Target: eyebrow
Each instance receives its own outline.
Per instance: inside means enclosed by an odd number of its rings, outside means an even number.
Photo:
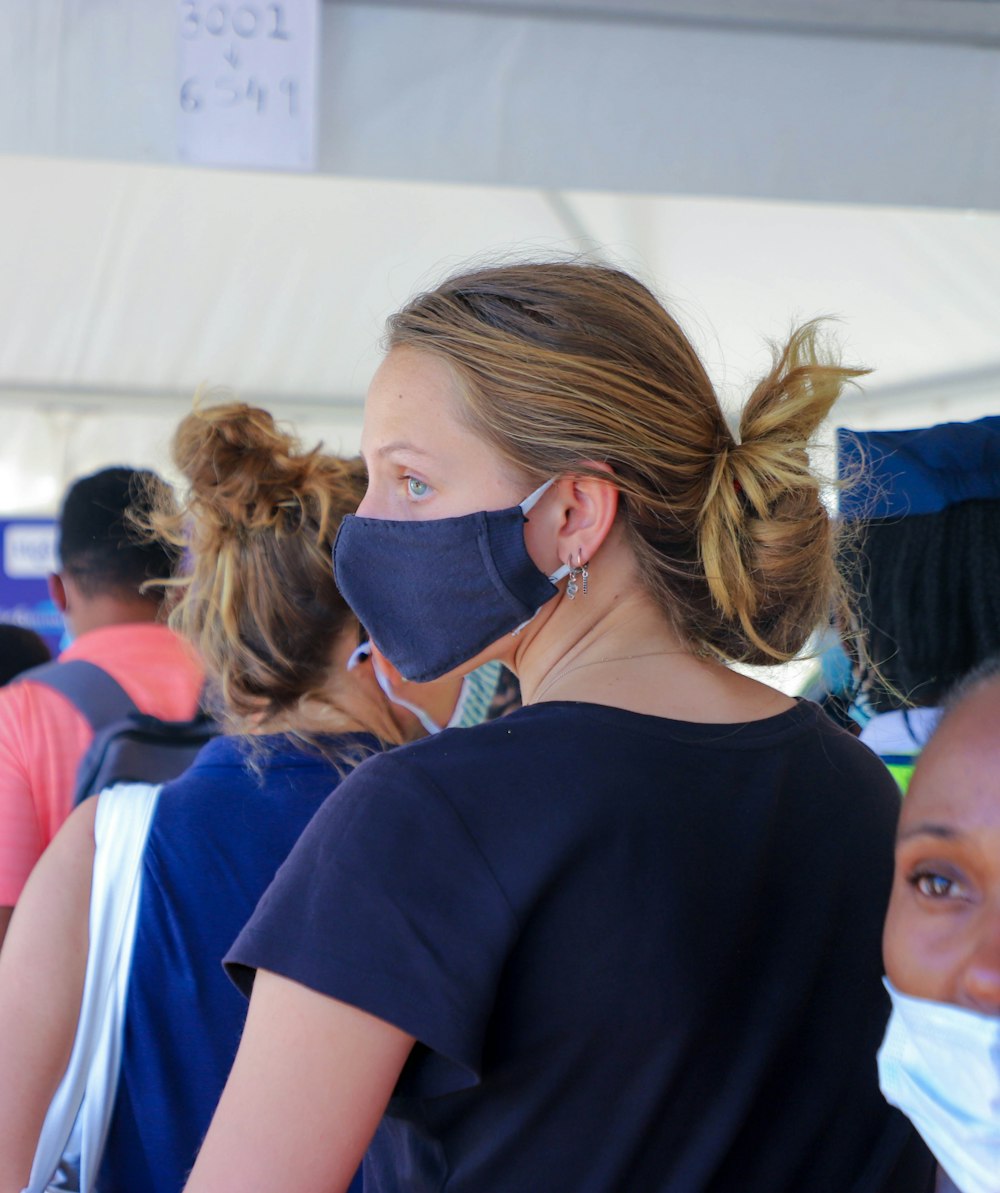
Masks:
[[[905,831],[898,833],[897,842],[901,842],[917,836],[929,836],[944,840],[955,840],[964,835],[955,829],[947,825],[931,822],[920,822]]]
[[[408,441],[397,440],[378,448],[374,454],[378,457],[383,457],[397,451],[406,451],[412,454],[423,456],[427,456],[432,453]]]

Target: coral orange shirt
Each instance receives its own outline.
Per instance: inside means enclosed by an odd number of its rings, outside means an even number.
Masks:
[[[14,906],[34,864],[70,812],[77,768],[94,735],[84,717],[65,697],[42,684],[23,679],[0,689],[0,906]],[[203,671],[192,649],[163,624],[143,622],[104,627],[82,635],[60,656],[61,660],[84,659],[102,667],[122,686],[141,711],[170,721],[194,717],[203,683]]]

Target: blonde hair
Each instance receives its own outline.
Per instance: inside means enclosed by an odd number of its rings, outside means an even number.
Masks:
[[[342,634],[357,622],[333,581],[331,547],[343,516],[354,511],[365,493],[363,462],[324,455],[318,447],[307,451],[265,411],[235,401],[197,409],[182,420],[171,442],[174,462],[188,484],[187,498],[178,510],[162,509],[153,519],[153,529],[185,547],[188,561],[183,575],[172,583],[181,593],[169,623],[195,645],[218,688],[224,719],[236,730],[294,727],[304,700],[318,701],[337,712],[336,685],[330,683],[334,646]],[[388,714],[372,731],[390,742],[400,739]]]
[[[647,588],[679,631],[697,649],[747,663],[774,663],[797,655],[813,629],[836,613],[846,614],[846,590],[836,564],[836,529],[820,497],[820,482],[810,467],[807,445],[847,381],[863,373],[822,358],[814,322],[795,332],[744,406],[737,440],[730,431],[707,373],[682,329],[645,286],[624,272],[591,263],[509,264],[458,275],[416,298],[388,321],[387,343],[432,353],[452,366],[464,394],[463,416],[505,459],[538,480],[567,473],[587,474],[586,460],[609,464],[621,494],[621,516]]]

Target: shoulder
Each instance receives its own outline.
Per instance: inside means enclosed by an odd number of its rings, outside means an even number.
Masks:
[[[494,784],[510,784],[519,774],[531,771],[548,752],[568,748],[574,734],[563,724],[561,730],[553,726],[549,711],[536,706],[475,727],[451,729],[367,758],[343,780],[337,799],[352,807],[376,796],[380,804],[417,799],[445,804],[459,804],[480,799]],[[560,723],[566,718],[557,714]]]
[[[70,813],[54,839],[61,842],[60,847],[71,852],[81,851],[92,854],[96,849],[95,826],[102,796],[98,796],[85,800]]]
[[[105,625],[96,630],[90,630],[79,637],[60,655],[60,662],[72,662],[75,658],[94,663],[111,673],[143,663],[147,668],[164,666],[179,667],[199,679],[203,668],[191,644],[162,622],[123,622],[116,625]]]
[[[405,873],[425,875],[437,868],[454,873],[479,866],[485,861],[478,817],[472,809],[483,800],[484,788],[476,780],[482,755],[468,749],[466,739],[479,735],[477,730],[459,730],[461,761],[443,740],[445,733],[432,740],[442,742],[433,749],[403,747],[367,758],[341,780],[325,799],[300,840],[298,854],[309,858],[306,869],[325,869],[335,858],[335,867],[345,873],[379,873],[387,882],[405,882]]]
[[[881,826],[894,834],[899,812],[899,788],[879,756],[856,736],[837,724],[814,702],[800,698],[796,707],[800,715],[800,732],[789,744],[786,763],[796,777],[796,786],[813,801],[837,810],[845,818],[843,828],[850,820],[863,831]]]
[[[207,848],[220,833],[235,840],[250,834],[265,852],[276,847],[277,840],[291,848],[288,833],[299,833],[341,781],[346,767],[338,764],[338,755],[329,757],[284,739],[266,738],[259,744],[237,735],[220,735],[207,742],[186,772],[164,785],[154,827],[154,837],[177,834],[191,837],[191,851]],[[260,840],[261,836],[275,836],[271,841]]]
[[[468,728],[453,728],[394,749],[386,755],[397,763],[404,759],[406,764],[425,769],[427,773],[444,776],[453,771],[461,772],[472,766],[482,769],[490,765],[510,765],[529,764],[539,752],[569,748],[565,745],[601,732],[601,726],[588,719],[586,710],[595,706],[551,703],[523,707],[501,718]]]
[[[147,666],[158,666],[164,663],[182,667],[191,671],[193,675],[201,675],[201,666],[191,645],[165,624],[157,622],[130,622],[105,626],[88,632],[72,643],[60,657],[60,661],[86,660],[114,672],[116,668],[144,659]]]
[[[60,733],[69,732],[78,725],[86,730],[86,720],[67,698],[42,681],[37,681],[29,677],[22,677],[0,689],[0,739],[5,739],[40,728],[52,727]]]
[[[33,698],[33,694],[46,691],[42,686],[23,679],[18,679],[0,689],[0,738],[16,730]]]
[[[80,659],[98,666],[116,681],[143,712],[168,720],[186,720],[195,714],[204,681],[204,671],[192,648],[166,625],[152,622],[113,624],[91,631],[77,639],[61,657],[61,661]]]

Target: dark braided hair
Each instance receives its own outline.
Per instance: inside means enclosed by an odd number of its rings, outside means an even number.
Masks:
[[[860,564],[855,578],[869,655],[881,676],[870,695],[876,712],[901,707],[904,702],[933,707],[956,681],[1000,650],[1000,499],[964,501],[936,513],[868,521],[864,530]]]

